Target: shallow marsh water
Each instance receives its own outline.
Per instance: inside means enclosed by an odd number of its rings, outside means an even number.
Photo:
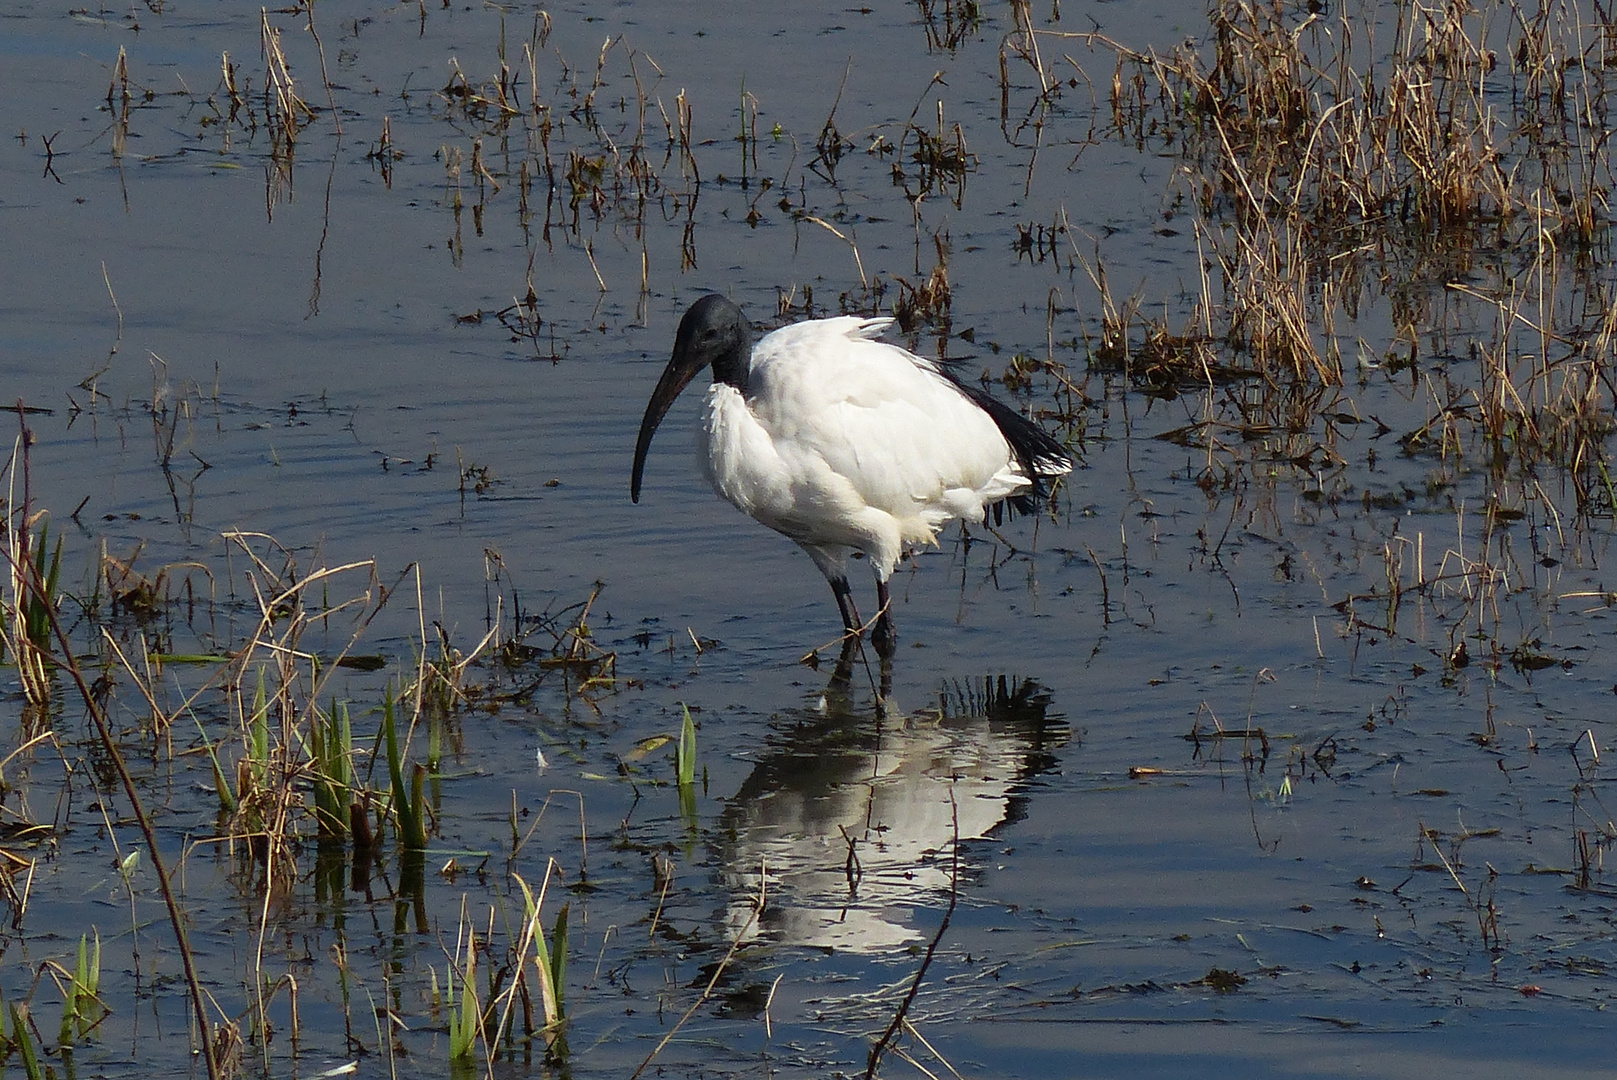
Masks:
[[[387,679],[406,680],[441,638],[469,651],[495,611],[560,612],[590,596],[593,640],[616,655],[613,684],[579,692],[554,672],[478,670],[494,685],[538,688],[454,712],[439,776],[425,890],[411,899],[386,868],[358,891],[307,852],[298,879],[267,897],[252,863],[223,844],[202,739],[240,755],[239,718],[207,700],[159,738],[129,677],[113,669],[115,714],[178,876],[205,986],[247,1036],[247,1073],[312,1075],[357,1060],[360,1075],[442,1075],[448,1065],[447,1010],[432,999],[466,924],[503,942],[522,908],[510,872],[540,882],[552,857],[571,904],[567,1061],[500,1051],[497,1075],[627,1076],[695,1001],[737,937],[716,990],[655,1059],[666,1075],[856,1075],[950,913],[909,1019],[943,1060],[966,1076],[1595,1075],[1608,1069],[1614,901],[1598,862],[1614,831],[1603,802],[1614,664],[1604,574],[1612,520],[1576,512],[1563,477],[1539,477],[1542,501],[1521,503],[1464,454],[1400,453],[1393,440],[1431,420],[1430,381],[1467,378],[1455,355],[1401,379],[1364,360],[1347,406],[1377,420],[1305,433],[1332,453],[1241,459],[1229,484],[1204,482],[1230,455],[1169,436],[1212,412],[1198,393],[1148,394],[1089,358],[1104,332],[1089,259],[1121,290],[1181,315],[1201,276],[1196,235],[1181,226],[1175,157],[1089,134],[1102,110],[1077,83],[1046,120],[1041,150],[999,114],[1007,12],[991,8],[953,48],[931,48],[920,10],[733,5],[701,24],[667,4],[551,8],[325,2],[313,13],[343,134],[336,134],[306,13],[269,13],[310,107],[291,154],[276,151],[257,12],[167,3],[90,11],[21,2],[0,16],[0,373],[31,414],[31,495],[66,541],[66,591],[89,597],[103,548],[173,590],[156,617],[107,619],[113,639],[170,655],[235,650],[254,628],[253,567],[231,530],[270,535],[307,572],[365,559],[395,592],[360,641],[390,668],[338,678],[368,749]],[[997,377],[1015,353],[1064,364],[1076,390],[1041,372],[1019,399],[1070,440],[1082,464],[1047,514],[921,554],[896,576],[900,645],[884,709],[864,668],[846,691],[798,660],[833,637],[836,609],[808,560],[710,495],[688,450],[695,400],[681,401],[654,445],[641,505],[627,500],[632,437],[685,303],[710,288],[729,292],[761,324],[850,304],[889,307],[937,264],[943,237],[952,292],[950,354]],[[67,686],[43,717],[6,684],[5,754],[50,724],[57,734],[3,763],[7,820],[46,823],[20,921],[1,939],[0,992],[55,1034],[53,962],[70,966],[81,933],[100,933],[109,1018],[72,1052],[81,1074],[193,1073],[183,984],[150,872],[117,873],[139,838]],[[1062,24],[1161,49],[1208,32],[1198,12],[1061,4]],[[657,735],[677,733],[682,702],[698,716],[703,784],[683,808]],[[543,28],[537,96],[554,127],[489,115],[503,51],[519,101],[535,95],[520,48]],[[972,167],[928,179],[912,159],[922,131],[964,133]],[[1373,360],[1398,336],[1386,301],[1367,302],[1357,332]],[[284,982],[270,996],[267,1044],[251,1021],[256,977],[297,979],[297,1036]],[[169,663],[158,682],[177,698],[217,669]],[[1114,61],[1068,42],[1073,59],[1103,89]],[[1487,318],[1453,304],[1433,319],[1458,335]],[[845,152],[814,164],[832,103]],[[328,657],[348,642],[343,622],[304,641]],[[1048,257],[1017,239],[1066,218]],[[653,183],[641,189],[622,155],[641,140]],[[236,63],[243,102],[232,117],[220,54]],[[363,568],[332,583],[330,604],[371,580]],[[682,90],[691,115],[689,156],[675,136]],[[906,1035],[899,1044],[937,1072],[933,1051]],[[1033,75],[1010,66],[1019,105]]]

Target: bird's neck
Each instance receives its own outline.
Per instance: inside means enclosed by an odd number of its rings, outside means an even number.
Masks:
[[[743,332],[734,348],[724,351],[712,361],[713,381],[725,383],[744,393],[747,391],[752,349],[751,334]]]

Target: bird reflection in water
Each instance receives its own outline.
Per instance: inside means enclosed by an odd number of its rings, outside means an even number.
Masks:
[[[795,726],[773,738],[770,750],[730,801],[720,824],[722,873],[731,896],[725,916],[727,937],[856,952],[881,951],[919,940],[923,933],[910,924],[912,909],[946,904],[952,887],[955,842],[981,839],[1022,818],[1036,777],[1056,765],[1055,753],[1071,736],[1066,721],[1051,713],[1048,692],[1036,682],[1002,676],[944,688],[935,709],[900,716],[876,703],[857,706],[835,679],[819,708],[804,711]],[[767,877],[765,910],[754,918],[761,866]],[[962,851],[962,877],[971,873],[968,849]]]

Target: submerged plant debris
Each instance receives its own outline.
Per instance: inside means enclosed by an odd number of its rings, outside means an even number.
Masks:
[[[1043,1076],[1320,1075],[1585,1075],[1608,1066],[1617,885],[1603,871],[1617,834],[1604,786],[1612,744],[1612,451],[1617,363],[1610,129],[1617,23],[1597,2],[1093,5],[945,1],[820,11],[774,2],[712,18],[662,4],[590,12],[343,0],[232,14],[165,3],[67,11],[24,1],[6,18],[0,348],[9,375],[0,636],[0,1063],[30,1075]],[[802,663],[835,651],[821,580],[789,544],[730,513],[675,453],[658,456],[643,505],[627,500],[632,433],[687,302],[720,290],[771,324],[847,312],[893,316],[894,336],[1036,418],[1082,461],[1040,517],[959,529],[894,576],[906,637],[892,667],[860,662],[850,680]]]

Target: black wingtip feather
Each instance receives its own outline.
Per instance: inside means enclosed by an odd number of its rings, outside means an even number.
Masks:
[[[1023,471],[1031,480],[1030,490],[995,503],[991,508],[996,526],[1002,524],[1007,508],[1014,514],[1028,515],[1037,511],[1039,505],[1048,495],[1047,481],[1065,474],[1071,467],[1073,461],[1063,445],[1036,424],[980,387],[965,383],[946,369],[943,374],[970,399],[987,413],[1005,438]]]

